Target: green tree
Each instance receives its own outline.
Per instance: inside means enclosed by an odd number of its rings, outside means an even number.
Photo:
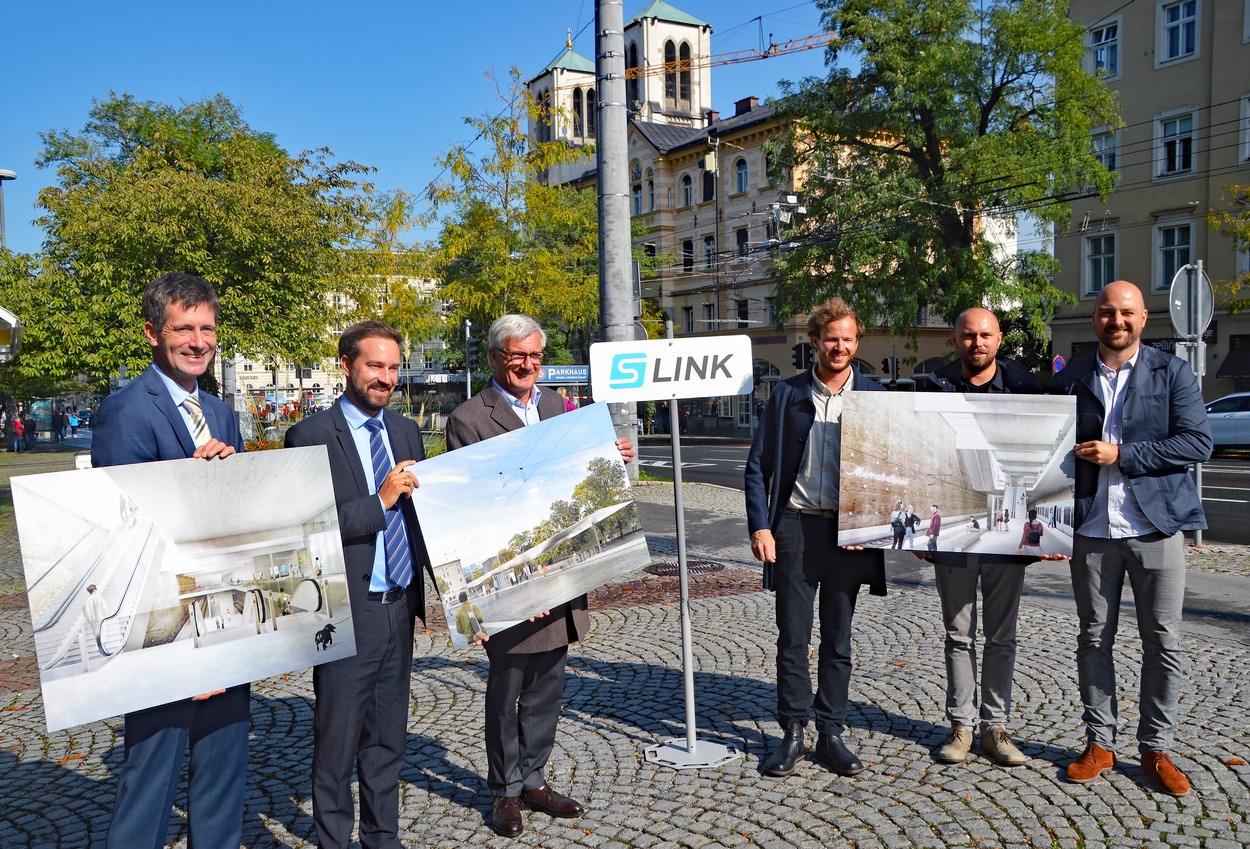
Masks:
[[[589,161],[594,150],[558,142],[533,142],[528,135],[528,121],[552,117],[528,95],[517,69],[511,70],[509,88],[496,94],[503,107],[498,113],[464,119],[475,135],[474,145],[457,145],[437,160],[447,176],[431,185],[428,195],[434,206],[427,224],[445,214],[431,258],[432,275],[441,281],[448,326],[461,328],[466,318],[482,329],[503,313],[523,312],[536,318],[548,333],[551,361],[571,362],[569,349],[587,350],[598,321],[597,195],[568,185],[548,185],[539,177],[556,165]]]
[[[591,460],[587,467],[589,475],[575,486],[572,497],[573,502],[579,507],[583,516],[605,507],[617,504],[630,498],[629,482],[627,472],[623,466],[604,457],[596,457]]]
[[[133,375],[150,361],[149,349],[141,334],[140,295],[146,284],[165,270],[191,271],[214,284],[222,300],[223,321],[219,340],[224,354],[245,353],[264,359],[309,362],[330,353],[324,333],[334,318],[328,294],[342,286],[352,269],[344,262],[371,218],[364,165],[334,162],[326,149],[289,156],[269,134],[252,129],[225,95],[176,107],[115,94],[94,104],[80,133],[47,132],[39,165],[57,168],[58,183],[40,193],[41,224],[46,234],[43,252],[22,264],[6,263],[0,271],[0,293],[24,321],[26,333],[19,367],[24,373],[66,377],[82,372],[99,381],[125,364]]]
[[[1226,196],[1221,207],[1211,210],[1208,214],[1208,223],[1215,231],[1232,240],[1238,250],[1250,252],[1250,185],[1228,184],[1223,187]],[[1250,307],[1250,270],[1225,280],[1212,281],[1219,304],[1231,313],[1240,312]]]
[[[1108,192],[1112,175],[1092,156],[1090,129],[1120,123],[1114,99],[1102,82],[1084,71],[1082,26],[1067,17],[1067,0],[936,0],[818,0],[828,29],[838,33],[836,48],[859,59],[859,72],[834,67],[826,78],[785,85],[781,110],[796,121],[781,158],[795,164],[808,214],[799,217],[795,249],[779,255],[778,312],[799,313],[832,295],[841,295],[867,320],[914,339],[917,318],[924,307],[950,319],[970,305],[1010,308],[1022,316],[1022,342],[1038,339],[1056,309],[1071,298],[1049,282],[1053,264],[1045,256],[997,257],[987,236],[987,228],[996,224],[1012,229],[1017,213],[1030,212],[1047,228],[1066,226],[1072,192]]]

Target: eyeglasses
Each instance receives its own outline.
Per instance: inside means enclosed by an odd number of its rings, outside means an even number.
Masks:
[[[509,351],[496,349],[498,353],[506,359],[511,365],[519,365],[525,362],[527,359],[534,364],[542,364],[545,355],[544,351],[524,352]]]

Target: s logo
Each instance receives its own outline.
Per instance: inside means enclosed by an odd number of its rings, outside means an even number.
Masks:
[[[619,353],[612,358],[609,375],[609,386],[614,389],[625,389],[638,388],[644,385],[647,356],[642,353]]]

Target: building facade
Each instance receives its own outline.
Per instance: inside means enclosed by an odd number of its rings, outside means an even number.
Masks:
[[[1053,352],[1069,359],[1095,345],[1090,318],[1095,297],[1106,283],[1125,278],[1142,288],[1150,316],[1142,339],[1161,349],[1175,351],[1176,334],[1170,321],[1168,291],[1176,270],[1201,260],[1212,282],[1227,281],[1247,272],[1247,253],[1207,226],[1207,212],[1237,203],[1226,194],[1226,184],[1250,184],[1250,0],[1155,0],[1127,5],[1117,0],[1081,0],[1072,4],[1071,15],[1085,24],[1087,69],[1102,74],[1121,102],[1123,128],[1098,128],[1091,143],[1108,168],[1117,172],[1115,190],[1104,205],[1096,196],[1073,201],[1070,232],[1055,239],[1055,250],[1062,270],[1055,283],[1078,296],[1078,304],[1060,315],[1053,324]],[[1215,317],[1206,335],[1204,393],[1209,400],[1250,385],[1250,316],[1229,315],[1216,300]]]
[[[802,172],[783,171],[771,163],[766,143],[787,133],[790,121],[751,95],[735,102],[733,114],[724,116],[712,108],[711,25],[657,0],[626,22],[629,177],[631,219],[643,225],[634,248],[657,259],[657,271],[641,279],[642,297],[656,300],[673,323],[676,336],[742,333],[751,337],[755,371],[759,375],[753,395],[706,399],[686,405],[689,424],[703,431],[750,431],[758,404],[766,400],[775,382],[795,373],[793,346],[806,341],[806,314],[778,321],[775,306],[776,279],[771,264],[802,212]],[[530,93],[550,117],[530,126],[534,142],[558,140],[577,145],[594,143],[594,62],[575,53],[570,42],[562,55],[526,83]],[[916,356],[916,368],[904,366],[900,374],[906,378],[950,354],[950,324],[938,320],[919,329],[920,348],[916,355],[904,350],[903,342],[871,328],[861,343],[857,365],[867,374],[881,377],[885,358]],[[547,172],[545,179],[591,188],[595,183],[594,165],[583,164]]]

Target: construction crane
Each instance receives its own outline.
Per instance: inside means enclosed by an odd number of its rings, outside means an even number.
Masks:
[[[709,68],[765,59],[823,47],[838,40],[834,32],[825,32],[783,42],[779,44],[770,42],[769,46],[764,50],[751,49],[717,54],[707,57],[696,56],[656,65],[630,67],[626,69],[626,79],[637,79],[648,76],[676,74],[689,71],[696,67]]]

